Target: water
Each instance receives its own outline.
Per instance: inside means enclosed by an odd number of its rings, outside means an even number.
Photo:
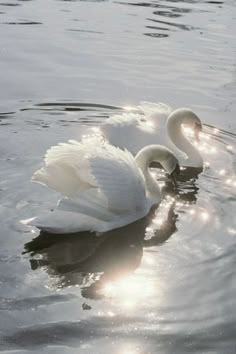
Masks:
[[[0,151],[0,216],[1,220],[0,243],[0,351],[4,353],[112,353],[116,354],[179,353],[234,353],[236,325],[235,310],[235,263],[236,231],[235,208],[236,184],[236,124],[235,27],[236,9],[234,1],[155,1],[151,2],[65,1],[47,0],[9,1],[0,2],[0,70],[1,74],[0,97],[0,122],[1,128]],[[140,100],[163,101],[175,107],[190,106],[205,122],[201,145],[206,167],[197,179],[179,182],[178,194],[167,192],[160,208],[151,212],[146,219],[98,238],[91,234],[46,237],[23,226],[18,221],[55,205],[58,195],[42,187],[30,183],[30,176],[40,166],[44,153],[49,146],[71,138],[78,139],[112,113],[137,104]]]

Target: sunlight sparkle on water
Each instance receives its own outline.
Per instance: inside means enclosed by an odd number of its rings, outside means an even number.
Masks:
[[[153,294],[154,288],[153,284],[145,279],[140,279],[136,277],[131,277],[108,283],[104,286],[103,291],[104,295],[108,297],[116,298],[116,299],[121,307],[126,309],[133,310],[137,305],[141,301],[143,301]]]
[[[137,108],[133,106],[127,106],[129,105],[122,107],[124,110],[129,111],[138,111],[138,109]]]
[[[221,169],[219,172],[220,175],[223,176],[226,174],[226,170],[225,169]]]
[[[153,224],[154,224],[158,227],[160,227],[164,222],[164,218],[158,217],[157,217],[152,220]]]
[[[226,148],[228,151],[233,151],[233,146],[231,145],[227,145]]]
[[[117,354],[137,354],[141,353],[139,348],[137,347],[133,347],[130,345],[126,346],[128,347],[124,347],[120,349],[119,350]]]
[[[232,227],[228,227],[227,230],[227,232],[231,235],[236,235],[236,229]]]
[[[218,150],[214,147],[212,147],[210,151],[212,154],[216,153],[217,151]]]
[[[210,213],[204,212],[201,213],[201,218],[205,221],[209,220],[210,215],[208,214]]]
[[[205,140],[209,141],[211,139],[210,135],[203,132],[200,132],[199,134],[199,138]]]
[[[115,315],[115,313],[111,311],[108,311],[107,314],[109,317],[114,317]]]
[[[101,132],[99,127],[92,127],[91,130],[96,134],[100,134]]]
[[[143,260],[146,264],[150,265],[154,265],[155,264],[155,260],[154,259],[150,254],[146,253],[143,255]]]

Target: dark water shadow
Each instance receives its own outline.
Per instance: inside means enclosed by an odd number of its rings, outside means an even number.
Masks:
[[[36,110],[51,111],[49,110],[58,111],[89,111],[114,110],[119,110],[123,109],[120,107],[109,105],[92,103],[86,102],[88,103],[76,102],[72,101],[66,102],[68,101],[63,101],[61,102],[49,102],[34,104],[35,105],[29,107],[21,108],[20,111],[29,111]]]
[[[2,22],[2,24],[11,25],[27,25],[25,26],[32,25],[41,25],[44,23],[40,22],[25,20],[21,20],[23,21],[16,21]]]
[[[10,3],[4,2],[6,3],[0,3],[0,6],[13,7],[21,6],[21,4],[17,3],[12,3],[8,2]]]
[[[169,210],[166,221],[160,230],[155,230],[155,235],[152,239],[152,243],[145,239],[146,229],[155,215],[155,207],[151,210],[148,216],[122,228],[116,229],[98,236],[92,233],[87,232],[72,234],[55,235],[41,232],[39,236],[24,245],[24,254],[30,254],[30,264],[32,271],[41,268],[46,270],[49,276],[56,278],[56,286],[61,288],[73,285],[80,285],[82,296],[86,298],[98,299],[104,296],[99,292],[107,282],[114,281],[134,272],[139,266],[142,259],[144,247],[156,246],[163,243],[177,230],[176,225],[176,221],[178,217],[174,210],[174,202]]]

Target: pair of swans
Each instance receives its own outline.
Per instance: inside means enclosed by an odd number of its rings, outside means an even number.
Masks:
[[[152,104],[146,103],[140,107],[147,114],[143,117],[137,114],[131,114],[116,115],[110,118],[101,126],[101,130],[109,142],[99,137],[92,137],[81,143],[73,140],[51,147],[45,155],[45,166],[34,173],[32,180],[43,184],[59,192],[64,196],[59,202],[57,207],[54,211],[45,213],[37,217],[22,222],[51,233],[70,233],[82,231],[101,233],[127,225],[147,215],[153,205],[158,204],[161,199],[161,193],[159,185],[148,168],[152,162],[158,162],[170,176],[174,177],[175,173],[179,170],[179,164],[177,158],[167,147],[157,144],[158,140],[168,145],[174,146],[181,162],[185,161],[191,166],[202,167],[202,158],[198,152],[185,137],[182,133],[182,124],[189,125],[197,130],[201,127],[201,120],[189,109],[178,109],[174,111],[164,104]],[[187,154],[187,158],[179,150]]]

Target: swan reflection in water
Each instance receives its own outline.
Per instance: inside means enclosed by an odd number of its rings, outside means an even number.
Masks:
[[[54,235],[41,232],[39,236],[25,244],[25,253],[30,253],[30,264],[33,271],[42,267],[48,273],[50,280],[50,286],[60,288],[71,286],[79,286],[83,297],[91,299],[97,299],[105,297],[113,297],[114,293],[119,290],[119,296],[126,300],[126,305],[128,305],[127,298],[131,298],[136,293],[140,293],[142,297],[146,297],[146,292],[151,290],[151,281],[148,282],[149,286],[144,286],[142,282],[130,278],[133,272],[140,266],[141,261],[146,263],[151,267],[154,260],[149,252],[144,253],[144,249],[162,244],[166,241],[174,234],[177,229],[176,222],[178,219],[178,215],[176,211],[180,203],[189,203],[195,204],[198,189],[193,181],[189,186],[184,185],[185,190],[181,189],[178,195],[172,190],[172,196],[170,196],[171,192],[167,185],[165,189],[169,192],[163,200],[158,209],[153,208],[147,216],[129,225],[103,234],[98,237],[92,233],[86,232],[75,234]]]

